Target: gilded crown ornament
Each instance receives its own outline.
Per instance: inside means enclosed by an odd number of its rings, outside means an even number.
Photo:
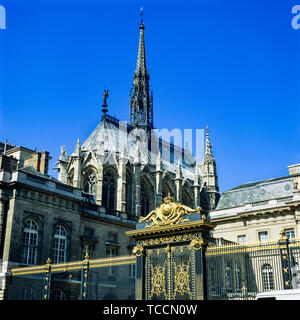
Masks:
[[[202,210],[200,207],[193,209],[180,203],[175,202],[175,199],[168,192],[168,196],[164,198],[164,202],[157,208],[149,213],[146,217],[140,217],[138,222],[140,223],[153,221],[145,226],[149,228],[161,226],[171,225],[184,222],[190,220],[187,218],[183,218],[184,215],[188,215],[198,213]]]

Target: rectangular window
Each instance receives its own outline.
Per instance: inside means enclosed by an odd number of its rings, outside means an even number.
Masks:
[[[112,248],[107,248],[107,256],[108,258],[112,258],[116,256],[117,255],[116,253],[116,249]],[[112,265],[108,267],[108,275],[111,276],[115,276],[115,267]]]
[[[263,231],[258,233],[259,239],[260,242],[264,242],[268,241],[268,233],[267,231]]]
[[[21,262],[24,264],[32,265],[36,264],[37,255],[38,237],[38,233],[37,229],[36,224],[31,221],[27,222],[26,226],[23,231],[23,235],[22,244],[23,244],[21,254]]]
[[[245,244],[246,242],[246,235],[239,235],[237,238],[237,242],[240,244]]]
[[[286,235],[288,238],[289,239],[295,239],[295,232],[293,228],[289,229],[285,229]]]
[[[57,237],[54,237],[53,246],[53,261],[54,263],[58,263],[65,262],[65,255],[66,243],[66,239],[61,238]]]
[[[22,256],[21,260],[23,264],[27,264],[32,265],[36,264],[37,248],[35,247],[28,246],[24,246],[22,250]]]

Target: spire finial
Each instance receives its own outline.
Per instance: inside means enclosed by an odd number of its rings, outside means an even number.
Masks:
[[[143,26],[143,13],[144,15],[143,9],[143,5],[140,10],[141,22],[141,24],[139,25]]]
[[[107,107],[108,106],[107,103],[107,99],[109,95],[109,90],[105,89],[105,86],[104,88],[103,97],[102,112],[104,116],[105,116],[108,110]]]

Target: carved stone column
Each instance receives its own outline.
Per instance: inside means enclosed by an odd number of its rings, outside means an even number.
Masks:
[[[155,206],[159,206],[162,202],[162,178],[163,170],[162,166],[161,153],[159,152],[157,159],[155,173]]]
[[[194,180],[194,184],[192,188],[193,188],[194,196],[194,201],[195,207],[200,206],[201,202],[200,204],[200,185],[199,180],[200,180],[196,169],[196,172]]]
[[[182,175],[181,166],[179,162],[178,165],[176,173],[176,176],[174,182],[175,180],[176,192],[176,199],[178,202],[182,202]]]
[[[103,174],[104,168],[103,170],[103,165],[102,163],[98,163],[97,174],[97,180],[96,203],[98,205],[102,205],[102,197],[103,179]]]

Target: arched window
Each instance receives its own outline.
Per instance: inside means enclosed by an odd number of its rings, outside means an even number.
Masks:
[[[270,264],[264,264],[261,269],[262,275],[262,280],[263,290],[266,291],[273,290],[274,288],[274,284],[273,273],[272,268]]]
[[[132,210],[133,208],[132,199],[133,201],[132,192],[132,179],[131,175],[127,172],[126,179],[126,212],[129,214],[133,214]]]
[[[23,229],[22,247],[21,260],[22,263],[31,265],[36,264],[37,259],[38,237],[38,228],[37,224],[34,220],[28,219],[30,220],[25,221]]]
[[[167,183],[163,182],[162,191],[162,197],[164,198],[168,196],[169,193],[170,195],[170,196],[174,197],[174,195],[171,189]]]
[[[73,169],[68,173],[67,180],[68,184],[72,186],[73,185],[74,177],[74,169]]]
[[[65,228],[64,227],[59,225],[59,226],[56,227],[54,235],[53,244],[53,262],[56,263],[65,262],[66,260],[67,237],[67,233]]]
[[[192,201],[187,191],[184,190],[182,193],[182,203],[187,206],[190,207],[192,207]]]
[[[145,185],[142,182],[141,187],[140,199],[141,203],[141,216],[144,217],[149,213],[150,209],[149,193]]]
[[[95,196],[96,196],[96,181],[97,181],[96,177],[96,173],[92,170],[89,170],[87,174],[84,179],[83,188],[85,193],[86,192],[92,194]]]
[[[169,176],[165,176],[165,177],[162,182],[162,195],[163,199],[168,196],[168,194],[176,199],[175,188],[175,186],[173,182]]]
[[[114,176],[111,172],[107,172],[104,177],[103,181],[102,200],[102,205],[107,208],[111,209],[115,209],[116,197],[116,191],[115,193],[116,187],[116,180]]]

